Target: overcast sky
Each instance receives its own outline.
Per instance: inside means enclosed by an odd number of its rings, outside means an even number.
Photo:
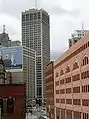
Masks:
[[[64,52],[68,49],[68,38],[69,38],[71,33],[76,29],[81,29],[82,25],[82,20],[84,21],[84,25],[85,29],[89,29],[89,0],[38,0],[38,8],[43,8],[48,11],[48,12],[50,16],[50,20],[51,32],[50,31],[51,39],[50,37],[51,45],[52,59],[56,59],[57,58]],[[35,6],[35,0],[0,0],[0,32],[2,32],[2,25],[5,24],[6,26],[6,33],[7,31],[9,35],[12,40],[20,40],[21,42],[21,12],[22,12],[26,9],[34,8]]]

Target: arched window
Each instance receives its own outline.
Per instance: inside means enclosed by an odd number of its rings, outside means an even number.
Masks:
[[[62,69],[60,72],[60,75],[63,75],[64,73]]]
[[[58,72],[56,72],[56,79],[59,75]]]
[[[77,69],[78,68],[80,67],[78,65],[76,61],[73,65],[73,70]]]
[[[70,72],[70,69],[68,65],[66,68],[66,73]]]
[[[86,56],[84,57],[82,62],[83,66],[88,64],[88,57]]]

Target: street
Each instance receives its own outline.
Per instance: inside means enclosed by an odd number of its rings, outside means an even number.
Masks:
[[[44,111],[40,108],[36,109],[38,108],[34,108],[33,110],[32,108],[32,113],[26,113],[26,119],[40,119],[38,118],[44,115],[46,115],[46,111]]]

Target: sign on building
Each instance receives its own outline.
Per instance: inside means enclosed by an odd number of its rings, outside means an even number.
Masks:
[[[15,71],[19,69],[21,70],[23,67],[22,68],[23,64],[23,56],[22,58],[23,54],[23,50],[22,47],[4,47],[0,49],[2,50],[1,51],[0,55],[1,55],[5,65],[5,69],[9,71]]]

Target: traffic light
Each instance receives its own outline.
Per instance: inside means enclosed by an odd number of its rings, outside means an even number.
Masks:
[[[9,98],[8,100],[7,98],[7,112],[9,113],[13,113],[14,111],[14,102],[13,98]]]

